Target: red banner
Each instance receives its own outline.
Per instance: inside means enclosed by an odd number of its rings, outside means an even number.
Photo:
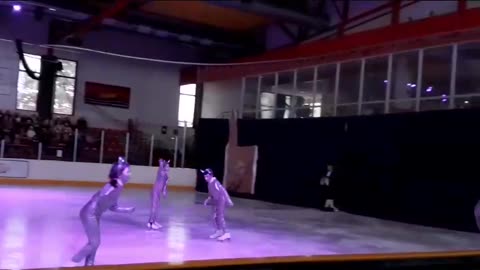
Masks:
[[[101,84],[100,83],[86,82],[85,85],[85,91],[84,102],[87,104],[106,106],[122,108],[128,109],[130,100],[130,88],[124,87]]]

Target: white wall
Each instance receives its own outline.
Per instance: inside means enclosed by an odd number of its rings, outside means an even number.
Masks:
[[[106,182],[111,165],[109,164],[104,164],[73,162],[34,160],[22,160],[22,162],[28,162],[28,175],[27,179],[32,180],[44,180],[67,181]],[[180,187],[195,187],[196,183],[196,170],[185,168],[171,168],[170,171],[168,185]],[[155,181],[158,167],[136,166],[132,165],[131,170],[132,174],[129,183],[142,184],[151,184]],[[1,162],[6,164],[11,168],[15,168],[15,163],[8,163],[16,161],[13,159],[2,159]],[[18,178],[19,182],[26,178]],[[6,177],[0,174],[1,177]]]
[[[78,61],[76,93],[74,112],[76,117],[86,117],[91,126],[109,128],[126,128],[126,122],[129,118],[138,119],[141,126],[158,126],[159,130],[161,125],[177,126],[179,90],[179,66],[162,64],[83,52],[56,50],[57,57]],[[117,53],[144,57],[176,59],[190,61],[195,59],[195,50],[179,45],[175,45],[160,39],[112,30],[103,30],[88,35],[84,43],[86,47]],[[28,14],[10,14],[6,16],[0,15],[0,38],[11,40],[17,38],[37,44],[47,44],[48,30],[48,18],[38,23]],[[89,105],[84,103],[84,86],[87,81],[127,87],[131,87],[130,108],[126,109]],[[16,91],[18,75],[18,57],[13,43],[0,41],[0,68],[7,71],[7,76],[1,79],[8,87],[0,87],[0,110],[15,110],[16,102]],[[45,52],[37,46],[25,46],[25,53],[41,54]],[[7,94],[1,89],[10,89]]]
[[[212,82],[208,82],[204,84],[203,95],[202,109],[201,118],[218,118],[221,114],[225,112],[229,112],[233,110],[239,110],[241,106],[241,90],[242,84],[241,79],[237,80],[220,81]]]

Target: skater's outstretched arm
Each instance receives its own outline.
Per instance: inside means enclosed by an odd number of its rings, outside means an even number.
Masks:
[[[225,200],[225,201],[229,206],[233,206],[234,205],[233,202],[230,197],[226,189],[222,186],[221,185],[222,196]]]
[[[209,195],[205,201],[204,200],[204,205],[207,206],[212,198],[213,197]]]
[[[164,184],[162,190],[163,197],[164,195],[166,198],[167,194],[167,187],[168,179]]]
[[[118,213],[131,213],[135,211],[135,207],[120,207],[116,202],[114,205],[109,208],[109,210]]]

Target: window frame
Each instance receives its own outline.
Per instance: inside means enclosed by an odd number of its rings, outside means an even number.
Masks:
[[[74,116],[76,107],[75,105],[77,96],[78,71],[78,67],[79,63],[78,60],[69,59],[65,58],[60,58],[60,57],[57,59],[65,61],[74,62],[75,64],[75,77],[70,77],[62,75],[57,75],[57,77],[69,79],[73,79],[74,81],[74,93],[72,103],[72,113],[70,114],[63,114],[55,113],[53,107],[55,103],[53,101],[52,105],[52,109],[53,115],[58,116]],[[16,88],[15,105],[15,109],[16,111],[25,112],[37,112],[37,110],[32,110],[18,109],[18,81],[20,80],[20,76],[21,72],[26,73],[26,71],[21,69],[19,65],[18,70],[18,72]],[[28,56],[26,55],[35,56],[40,56],[41,58],[41,55],[29,53],[26,53],[23,55]],[[34,70],[34,74],[38,75],[41,73],[39,72],[35,72]],[[20,60],[19,61],[22,65],[23,67],[23,62],[22,64]],[[55,98],[55,91],[54,93],[53,92]],[[56,91],[56,88],[53,90]]]

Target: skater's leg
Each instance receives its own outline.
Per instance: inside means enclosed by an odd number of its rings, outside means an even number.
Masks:
[[[226,211],[225,202],[220,201],[218,205],[217,203],[216,212],[216,219],[215,219],[217,227],[222,234],[221,236],[217,238],[218,240],[223,241],[229,239],[230,239],[230,233],[227,232],[226,224],[225,219],[225,209]]]
[[[151,223],[156,222],[157,218],[158,207],[159,201],[159,195],[154,188],[151,193],[151,208],[149,222]]]
[[[209,236],[211,237],[208,238],[215,239],[222,235],[223,233],[220,229],[217,223],[217,209],[216,204],[212,204],[211,209],[211,217],[213,225],[215,228],[215,233]]]
[[[226,225],[224,217],[225,208],[225,204],[223,202],[219,202],[216,206],[215,213],[215,220],[216,228],[224,233],[226,232]]]
[[[100,237],[99,218],[94,215],[81,214],[81,220],[88,239],[88,243],[71,259],[75,262],[79,262],[85,258],[85,265],[93,265],[96,253],[97,250],[100,244]]]
[[[160,202],[161,192],[161,187],[157,184],[155,184],[152,190],[151,195],[151,206],[150,217],[148,222],[147,227],[151,229],[160,229],[162,226],[157,222],[158,218],[158,214]]]

